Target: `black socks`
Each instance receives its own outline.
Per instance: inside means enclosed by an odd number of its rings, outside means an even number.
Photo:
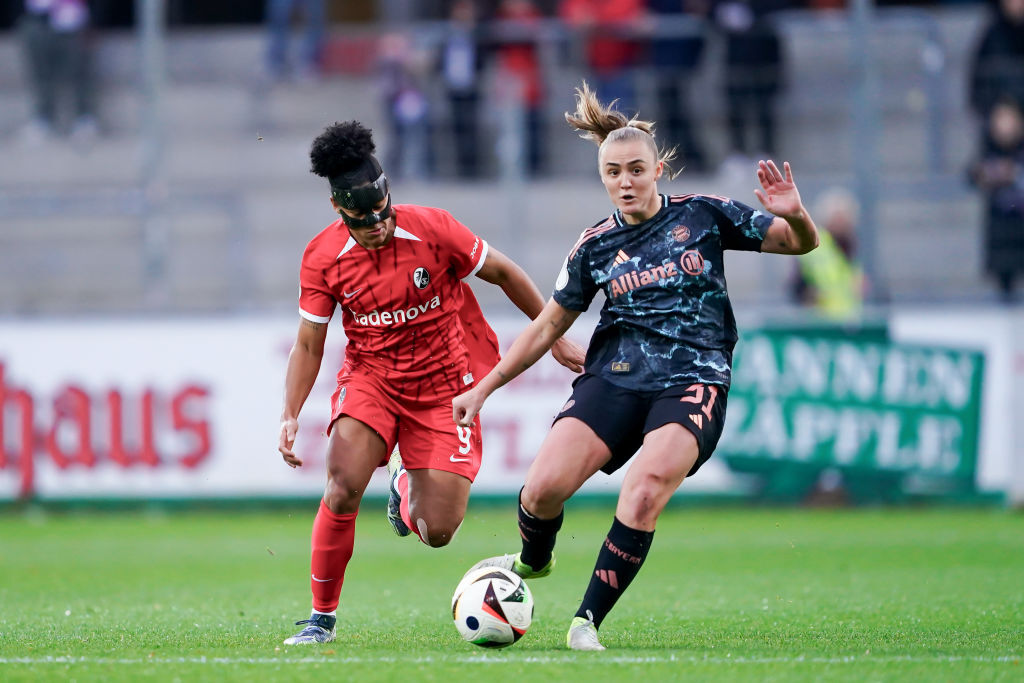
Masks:
[[[655,533],[630,528],[623,524],[616,516],[598,554],[595,570],[576,616],[588,618],[588,611],[592,614],[595,627],[599,627],[604,618],[638,573],[649,551]]]
[[[537,571],[543,568],[551,559],[557,533],[561,527],[564,516],[564,509],[556,518],[547,520],[535,517],[525,510],[520,501],[518,508],[518,525],[522,540],[522,550],[520,556],[520,561]]]

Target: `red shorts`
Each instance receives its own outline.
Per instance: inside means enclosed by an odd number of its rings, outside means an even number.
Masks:
[[[386,454],[379,466],[385,466],[390,454],[397,442],[405,469],[431,469],[451,472],[465,477],[472,482],[479,471],[482,454],[482,444],[479,418],[471,428],[455,425],[450,397],[436,404],[402,401],[387,389],[386,382],[366,374],[342,374],[332,400],[332,412],[330,430],[336,420],[343,415],[351,417],[369,426],[385,441]]]

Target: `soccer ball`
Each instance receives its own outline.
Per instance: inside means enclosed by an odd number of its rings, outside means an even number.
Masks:
[[[525,634],[532,620],[534,605],[533,598],[525,582],[513,572],[498,567],[483,567],[468,571],[458,585],[452,599],[452,612],[455,625],[463,639],[476,645],[492,648],[501,648],[515,643]]]

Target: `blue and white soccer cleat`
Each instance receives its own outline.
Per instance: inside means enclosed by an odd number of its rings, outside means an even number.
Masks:
[[[489,558],[482,560],[471,567],[470,571],[484,567],[497,567],[511,571],[518,575],[524,579],[530,579],[546,577],[551,573],[555,565],[555,559],[553,556],[546,565],[538,570],[534,570],[533,567],[524,563],[520,559],[520,553],[513,553]]]
[[[389,497],[386,514],[389,523],[397,535],[401,537],[407,536],[412,532],[403,520],[400,513],[401,496],[398,489],[397,483],[399,476],[407,473],[402,465],[400,453],[396,447],[390,457],[387,467],[389,478]]]
[[[327,643],[335,640],[335,631],[336,617],[330,615],[313,613],[309,619],[296,622],[296,625],[306,624],[305,628],[297,634],[288,638],[283,641],[285,645],[294,645],[312,643]]]

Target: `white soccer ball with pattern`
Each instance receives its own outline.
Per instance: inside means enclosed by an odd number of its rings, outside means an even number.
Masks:
[[[452,608],[454,623],[460,634],[466,641],[484,647],[496,648],[505,647],[518,641],[526,632],[532,620],[534,605],[532,594],[524,581],[515,572],[495,567],[482,567],[468,572],[459,583],[453,595]]]

